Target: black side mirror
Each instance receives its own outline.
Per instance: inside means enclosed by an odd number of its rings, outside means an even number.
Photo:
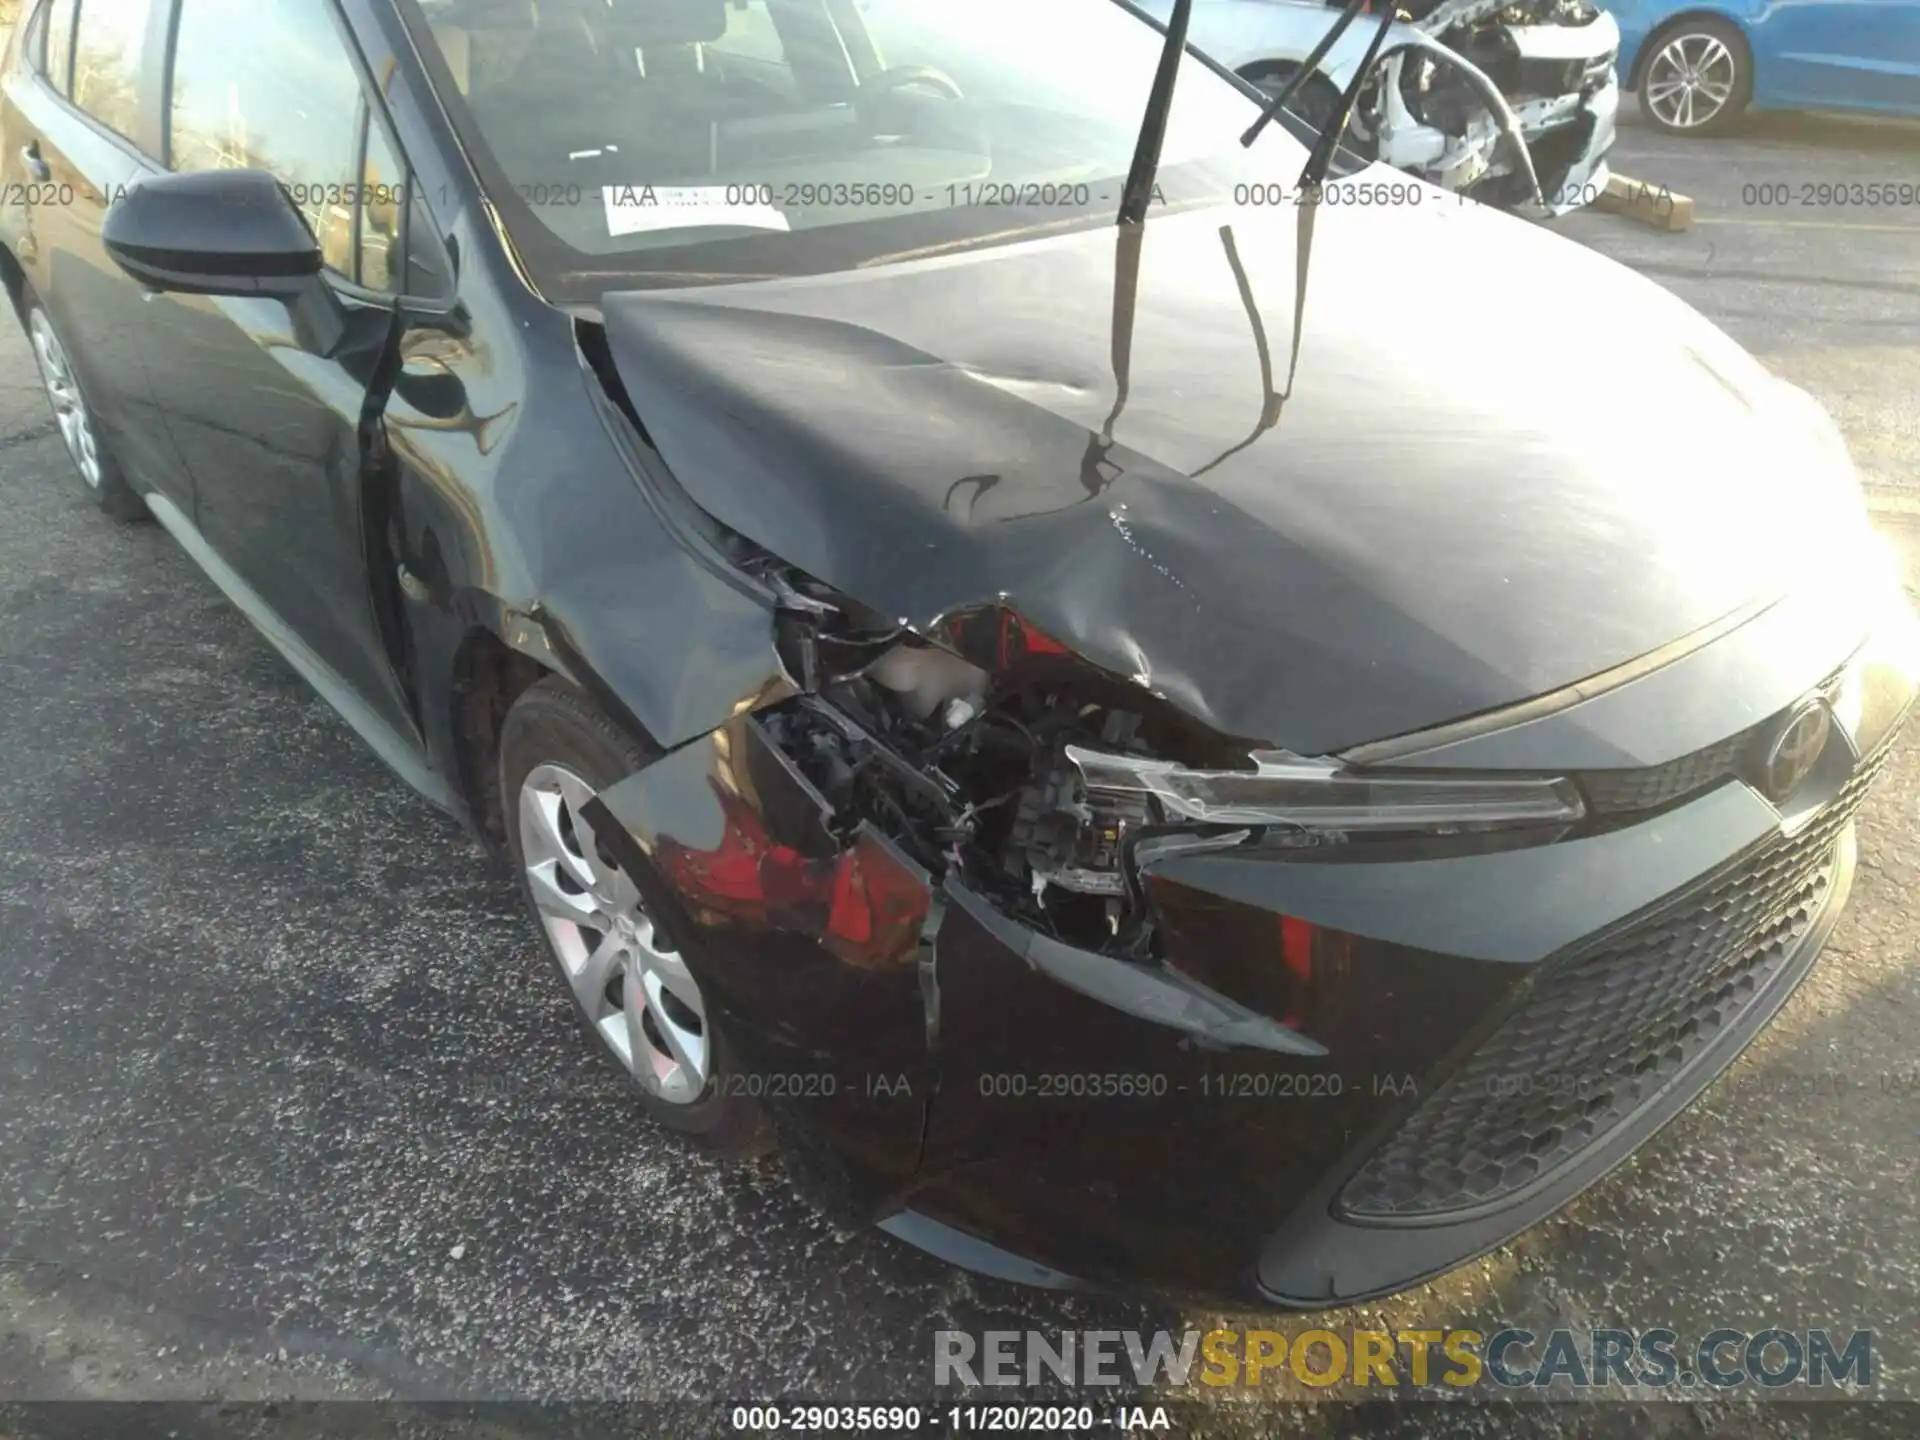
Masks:
[[[276,177],[262,169],[171,173],[128,185],[107,210],[101,233],[106,251],[124,272],[151,291],[238,297],[273,297],[289,302],[297,342],[317,354],[330,355],[345,337],[345,308],[322,276],[323,254],[306,222]]]
[[[181,293],[242,296],[296,296],[318,277],[323,266],[320,247],[277,178],[261,170],[221,170],[172,174],[145,179],[127,187],[107,210],[102,233],[105,248],[122,270],[148,288]]]

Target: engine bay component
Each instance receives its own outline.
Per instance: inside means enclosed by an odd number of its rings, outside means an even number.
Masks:
[[[1419,123],[1449,135],[1467,134],[1486,111],[1481,98],[1456,67],[1446,65],[1431,56],[1421,56],[1403,65],[1400,75],[1400,93],[1408,111]]]
[[[1002,857],[1003,870],[1016,879],[1026,876],[1038,897],[1050,883],[1081,894],[1120,895],[1126,889],[1120,866],[1127,840],[1153,820],[1145,795],[1111,794],[1096,797],[1087,793],[1071,760],[1071,745],[1055,758],[1045,774],[1021,791],[1016,817]]]
[[[1111,745],[1140,730],[1142,717],[1071,695],[1061,681],[995,686],[989,694],[973,689],[974,667],[944,652],[931,661],[909,647],[856,675],[761,713],[767,734],[826,802],[835,834],[846,842],[867,825],[886,835],[930,875],[958,877],[1022,923],[1074,945],[1113,950],[1125,936],[1127,953],[1145,953],[1144,915],[1130,891],[1123,865],[1127,844],[1151,819],[1146,796],[1090,798],[1067,754],[1073,741]]]
[[[951,729],[977,712],[989,679],[984,671],[946,650],[928,645],[898,645],[888,651],[866,671],[877,683],[899,695],[914,719],[929,720],[938,709],[943,717],[955,717],[945,727]]]
[[[1398,15],[1432,44],[1405,48],[1385,59],[1382,76],[1371,76],[1353,130],[1356,151],[1478,200],[1531,213],[1557,216],[1590,203],[1607,179],[1606,156],[1613,143],[1617,105],[1618,24],[1588,0],[1417,0],[1399,7]]]

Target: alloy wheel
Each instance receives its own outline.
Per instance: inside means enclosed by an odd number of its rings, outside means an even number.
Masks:
[[[518,819],[521,856],[532,898],[552,947],[583,1011],[606,1046],[649,1093],[673,1104],[692,1104],[706,1091],[713,1054],[703,998],[684,961],[649,918],[635,885],[597,840],[582,810],[595,794],[586,781],[561,765],[543,764],[529,772],[519,795]]]
[[[1644,89],[1645,100],[1657,118],[1675,130],[1698,129],[1710,124],[1727,108],[1739,83],[1739,62],[1730,47],[1718,36],[1694,31],[1675,36],[1660,48],[1650,63]]]
[[[31,311],[29,329],[35,356],[57,423],[70,454],[89,488],[98,491],[102,485],[103,473],[98,447],[89,413],[66,352],[45,311],[36,307]]]

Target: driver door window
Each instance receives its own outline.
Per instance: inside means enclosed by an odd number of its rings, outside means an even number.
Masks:
[[[53,0],[44,23],[44,72],[49,83],[62,95],[69,94],[71,81],[74,31],[76,18],[76,0]]]
[[[400,258],[405,175],[382,125],[371,120],[359,77],[333,19],[329,0],[183,0],[178,23],[169,124],[169,159],[176,172],[246,167],[266,170],[281,179],[318,241],[326,268],[341,278],[379,291],[397,289],[404,277]]]
[[[72,100],[81,109],[124,138],[135,138],[139,130],[141,99],[139,89],[145,41],[148,35],[151,0],[84,0],[73,42]]]

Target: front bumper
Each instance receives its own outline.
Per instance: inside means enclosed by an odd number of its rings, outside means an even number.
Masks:
[[[1632,937],[1543,968],[1487,1039],[1361,1165],[1324,1183],[1268,1242],[1259,1261],[1259,1286],[1276,1303],[1302,1308],[1355,1300],[1404,1288],[1483,1254],[1544,1218],[1603,1177],[1695,1099],[1770,1021],[1812,967],[1843,908],[1856,863],[1852,815],[1864,786],[1819,826],[1815,844],[1770,846],[1634,926]],[[1738,931],[1714,929],[1716,906],[1732,911]],[[1645,1010],[1645,1023],[1622,1034],[1622,1014]],[[1612,1023],[1599,1045],[1590,1026]],[[1588,1057],[1590,1069],[1568,1059],[1570,1052]],[[1680,961],[1663,973],[1656,962]]]
[[[1916,674],[1911,615],[1902,614],[1848,661],[1852,699],[1819,764],[1788,803],[1735,778],[1552,844],[1183,853],[1151,865],[1146,880],[1175,971],[1150,971],[1023,932],[963,890],[916,873],[869,830],[845,850],[824,833],[818,801],[747,715],[604,793],[607,824],[670,932],[696,965],[746,1078],[799,1146],[803,1179],[861,1216],[967,1267],[1039,1284],[1080,1283],[1242,1303],[1320,1307],[1401,1289],[1490,1250],[1590,1186],[1693,1099],[1763,1027],[1810,968],[1840,911],[1853,870],[1853,817],[1912,705]]]
[[[1608,80],[1597,87],[1550,97],[1513,101],[1511,109],[1540,185],[1541,201],[1525,200],[1510,208],[1534,218],[1556,218],[1593,203],[1605,190],[1610,174],[1606,161],[1616,139],[1621,87],[1609,70]],[[1496,170],[1505,151],[1500,132],[1489,119],[1482,133],[1459,137],[1421,123],[1396,102],[1381,137],[1380,159],[1447,189],[1466,189],[1489,175],[1505,175],[1519,168],[1514,164]]]
[[[1513,107],[1540,181],[1546,216],[1559,216],[1594,202],[1604,190],[1609,177],[1605,161],[1616,139],[1621,90],[1617,67],[1621,33],[1613,17],[1605,13],[1585,26],[1536,25],[1506,27],[1516,54],[1516,71],[1521,77],[1563,75],[1560,85],[1545,92],[1531,90],[1511,96]]]
[[[1538,174],[1546,216],[1557,217],[1594,203],[1606,188],[1610,173],[1606,160],[1616,140],[1621,86],[1612,78],[1598,91],[1521,104],[1515,112]]]
[[[1593,203],[1605,189],[1609,176],[1606,159],[1616,140],[1621,91],[1616,65],[1620,41],[1619,25],[1605,12],[1587,25],[1510,25],[1502,27],[1513,54],[1496,68],[1539,180],[1542,202],[1519,207],[1541,217],[1556,217]]]

